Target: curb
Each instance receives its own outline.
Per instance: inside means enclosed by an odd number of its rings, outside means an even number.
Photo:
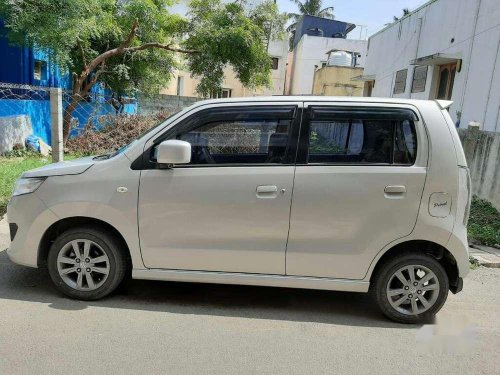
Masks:
[[[10,244],[10,236],[6,217],[5,215],[0,221],[0,251],[2,251],[6,249]]]
[[[478,245],[472,245],[469,249],[469,255],[474,259],[482,266],[490,268],[500,268],[500,249],[491,248],[486,246]]]

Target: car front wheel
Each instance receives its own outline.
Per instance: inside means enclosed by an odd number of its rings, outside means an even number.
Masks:
[[[83,300],[95,300],[103,297],[114,291],[122,281],[128,269],[128,262],[119,246],[119,241],[113,236],[103,231],[93,228],[82,227],[68,230],[59,236],[52,245],[48,257],[48,267],[51,278],[58,290],[70,297]]]

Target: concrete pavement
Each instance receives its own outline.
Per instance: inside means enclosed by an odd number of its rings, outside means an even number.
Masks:
[[[0,229],[0,374],[64,374],[75,372],[137,374],[362,374],[497,374],[499,367],[497,358],[500,345],[500,270],[481,267],[473,271],[465,281],[464,291],[456,295],[451,294],[436,323],[422,326],[409,326],[392,323],[381,316],[365,294],[253,287],[140,281],[131,281],[112,296],[101,301],[85,302],[70,300],[55,292],[45,271],[26,268],[12,264],[4,251],[7,245],[5,234]]]

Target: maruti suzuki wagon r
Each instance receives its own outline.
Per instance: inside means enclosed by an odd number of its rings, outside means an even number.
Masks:
[[[449,292],[458,293],[469,268],[466,230],[470,198],[469,174],[461,143],[447,110],[451,102],[369,98],[289,97],[261,97],[202,101],[182,110],[122,149],[111,154],[52,164],[22,174],[7,209],[12,242],[8,251],[11,261],[34,268],[46,265],[57,290],[71,297],[86,300],[100,299],[113,291],[129,272],[136,279],[164,280],[319,289],[371,293],[384,315],[399,322],[414,323],[438,313]]]

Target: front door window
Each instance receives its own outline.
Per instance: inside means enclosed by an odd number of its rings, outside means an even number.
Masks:
[[[287,153],[289,141],[290,120],[271,119],[269,120],[227,120],[211,122],[181,134],[177,134],[175,138],[189,142],[192,147],[191,164],[249,164],[272,163],[282,163]]]

